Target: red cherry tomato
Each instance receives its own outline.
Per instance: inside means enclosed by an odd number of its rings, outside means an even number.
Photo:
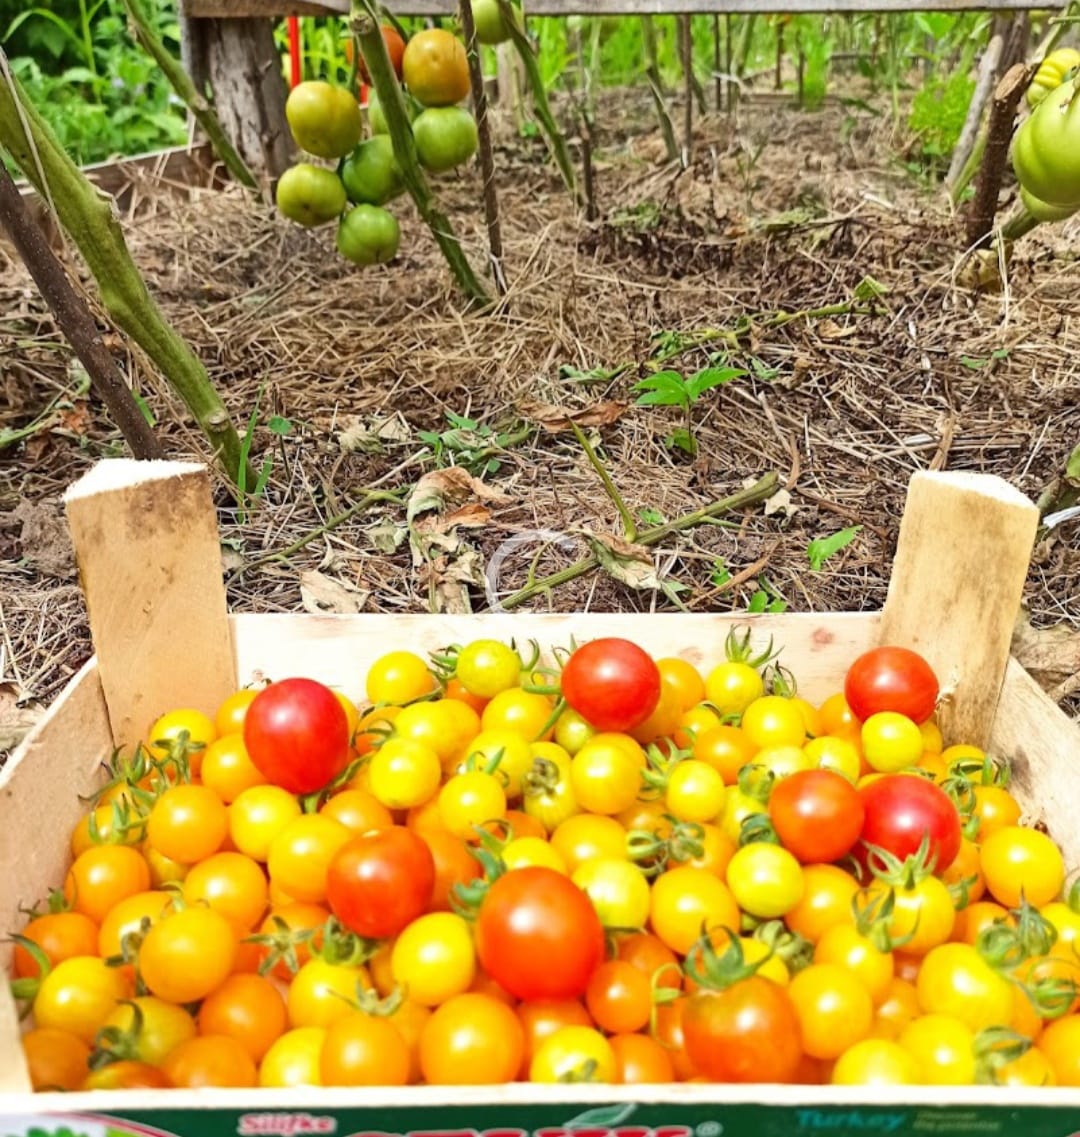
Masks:
[[[320,790],[345,769],[349,759],[349,734],[346,713],[341,703],[328,687],[309,679],[293,678],[273,683],[258,694],[251,704],[244,721],[244,743],[254,765],[268,781],[293,793],[304,794]]]
[[[646,720],[657,706],[661,692],[661,676],[655,661],[641,648],[629,641],[617,638],[602,638],[585,644],[572,653],[563,670],[561,681],[562,693],[569,706],[600,731],[628,732]]]
[[[860,836],[864,821],[864,806],[857,790],[845,777],[827,769],[812,769],[797,772],[777,782],[770,796],[768,810],[773,826],[782,844],[803,864],[828,863],[839,860],[851,851]]]
[[[925,838],[928,842],[929,860],[938,876],[950,867],[960,851],[962,833],[960,816],[952,800],[939,786],[925,778],[909,774],[884,775],[865,785],[859,792],[865,812],[863,827],[855,853],[861,863],[866,864],[870,845],[882,849],[902,860],[916,853]]]
[[[490,887],[481,904],[475,927],[478,960],[490,976],[517,999],[525,1000],[578,998],[585,993],[590,977],[605,955],[604,929],[589,897],[565,875],[550,868],[536,866],[513,870],[498,878]]]
[[[423,839],[404,826],[393,826],[357,836],[341,848],[330,863],[327,881],[327,898],[331,912],[350,930],[366,938],[384,938],[396,935],[427,910],[435,884],[435,868],[432,853]]]
[[[899,713],[920,724],[929,719],[933,712],[939,691],[937,677],[927,661],[916,652],[901,647],[883,646],[871,650],[858,657],[848,670],[845,680],[844,695],[849,707],[859,720],[864,721],[873,714],[888,711]]]

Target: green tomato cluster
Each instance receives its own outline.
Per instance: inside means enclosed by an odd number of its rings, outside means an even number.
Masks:
[[[402,173],[389,138],[381,134],[362,141],[363,123],[359,103],[348,89],[320,81],[308,81],[292,89],[286,104],[286,115],[296,146],[313,156],[338,162],[336,170],[304,160],[283,173],[276,188],[276,202],[280,213],[304,227],[314,227],[338,221],[337,247],[342,256],[359,265],[386,263],[397,254],[401,233],[395,217],[382,206],[404,191]]]
[[[1012,160],[1026,209],[1039,221],[1061,220],[1080,209],[1080,95],[1075,77],[1045,93],[1028,119],[1021,125],[1013,141]]]

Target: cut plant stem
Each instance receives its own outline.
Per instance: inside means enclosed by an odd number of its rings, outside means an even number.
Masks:
[[[835,304],[792,312],[782,311],[755,314],[744,318],[738,327],[731,329],[699,329],[687,336],[676,346],[653,358],[654,363],[664,363],[706,343],[723,341],[736,348],[756,329],[774,330],[797,320],[810,320],[830,318],[839,315],[878,315],[882,311],[879,307],[864,305],[849,300]]]
[[[771,471],[749,487],[665,524],[639,533],[635,543],[647,547],[655,545],[674,533],[708,523],[725,513],[764,501],[774,493],[779,483],[779,474]],[[512,609],[553,588],[578,578],[599,567],[598,559],[590,555],[549,576],[533,581],[501,601],[501,609]]]
[[[353,6],[350,28],[359,43],[371,84],[376,92],[385,117],[395,157],[402,171],[402,179],[420,214],[440,248],[459,286],[469,300],[484,307],[491,305],[491,299],[474,272],[446,216],[438,207],[419,164],[415,143],[401,91],[388,56],[375,7],[370,0],[358,0]]]
[[[154,30],[141,0],[123,0],[135,38],[157,64],[177,95],[195,118],[216,153],[236,181],[252,190],[258,188],[256,179],[225,133],[215,112],[204,96],[200,94],[182,65],[167,48]]]
[[[472,8],[471,0],[459,0],[459,10],[469,66],[473,107],[477,125],[479,158],[483,185],[484,205],[492,273],[496,291],[499,296],[505,295],[507,288],[502,262],[503,250],[499,209],[495,181],[495,172],[486,94]]]
[[[671,120],[667,108],[660,75],[655,30],[651,16],[642,16],[642,33],[646,59],[646,76],[654,104],[661,133],[665,146],[668,161],[676,161],[679,156],[679,150]]]
[[[0,51],[0,143],[53,210],[61,226],[79,250],[96,281],[105,308],[117,326],[143,350],[196,419],[230,481],[237,485],[241,461],[241,441],[224,405],[198,358],[165,320],[130,255],[111,199],[100,192],[73,162],[9,71],[6,58]],[[254,473],[247,471],[250,484],[254,484]]]
[[[246,573],[265,564],[283,560],[300,551],[317,538],[331,532],[342,524],[375,505],[383,502],[401,504],[404,495],[412,486],[408,486],[395,490],[366,490],[360,500],[339,514],[330,518],[323,524],[307,532],[303,536],[283,549],[263,556],[242,565],[231,575],[230,581],[238,579]]]
[[[55,318],[59,327],[85,368],[95,391],[101,398],[136,459],[163,458],[162,448],[131,394],[115,361],[105,345],[84,300],[75,292],[62,265],[53,252],[43,231],[31,216],[18,189],[4,166],[0,162],[0,224],[8,233]]]
[[[569,422],[574,435],[584,451],[590,463],[600,478],[606,492],[618,512],[623,525],[624,535],[628,541],[635,541],[637,534],[636,525],[632,514],[603,464],[580,426],[571,418]]]
[[[1035,70],[1020,62],[1011,67],[996,87],[990,112],[986,145],[967,225],[966,241],[969,248],[983,245],[991,236],[998,207],[998,201],[1019,102]]]
[[[497,0],[502,19],[510,34],[510,38],[525,69],[527,83],[532,96],[534,112],[547,138],[550,150],[566,187],[576,204],[582,204],[576,184],[574,170],[565,139],[553,116],[535,54],[510,0]]]

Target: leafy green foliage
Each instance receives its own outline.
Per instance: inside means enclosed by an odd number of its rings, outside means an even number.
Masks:
[[[422,430],[417,432],[417,438],[431,449],[433,459],[438,466],[459,465],[478,476],[495,474],[503,464],[497,455],[527,437],[529,430],[496,430],[487,424],[447,411],[446,417],[450,425],[449,429],[439,432]]]
[[[707,391],[748,374],[744,369],[724,366],[706,366],[688,377],[675,370],[664,370],[655,372],[635,384],[632,389],[638,396],[634,403],[639,406],[677,407],[682,410],[686,418],[685,426],[676,428],[664,439],[668,448],[678,448],[691,455],[697,454],[697,444],[693,432],[692,409]]]
[[[909,120],[909,128],[918,135],[921,153],[926,163],[933,167],[951,156],[962,130],[975,85],[966,72],[955,71],[943,78],[939,77],[928,82],[913,98]]]
[[[140,153],[183,144],[187,137],[186,112],[155,64],[128,35],[122,0],[56,0],[47,6],[27,7],[0,0],[0,40],[8,53],[13,74],[21,82],[34,106],[42,113],[69,154],[79,165],[102,161],[117,155]],[[179,31],[173,0],[165,0],[154,8],[156,31],[179,54]]]
[[[861,526],[856,525],[845,528],[827,537],[812,540],[807,547],[807,555],[812,571],[819,571],[823,568],[825,561],[852,542],[861,530]]]

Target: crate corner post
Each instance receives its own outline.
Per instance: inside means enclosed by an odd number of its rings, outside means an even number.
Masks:
[[[944,695],[937,714],[946,737],[982,746],[987,745],[1010,657],[1010,646],[1039,522],[1039,510],[1024,494],[998,476],[978,473],[920,471],[910,480],[878,642],[913,648],[923,654],[938,673]]]
[[[189,706],[211,714],[236,685],[236,669],[221,565],[220,542],[208,468],[199,463],[110,459],[100,462],[66,492],[65,505],[86,604],[97,663],[115,745],[130,746],[141,740],[154,719],[166,710]]]

